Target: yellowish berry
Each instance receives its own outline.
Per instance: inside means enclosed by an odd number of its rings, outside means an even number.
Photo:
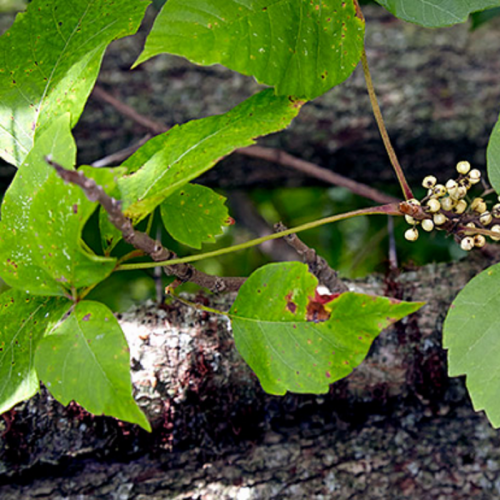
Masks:
[[[464,213],[467,208],[467,204],[465,200],[462,199],[457,202],[455,207],[454,210],[457,214],[461,214]]]
[[[416,200],[418,199],[413,198],[407,201],[407,203],[414,205],[419,206],[421,205],[420,201]]]
[[[444,214],[440,213],[436,213],[435,215],[434,213],[433,220],[434,224],[437,226],[444,224],[447,220],[446,216]]]
[[[479,170],[478,169],[474,169],[469,172],[468,177],[468,178],[472,185],[473,184],[480,182],[481,178],[481,174]]]
[[[409,215],[405,215],[405,219],[407,223],[411,225],[415,225],[417,222],[414,218]]]
[[[493,226],[489,229],[492,231],[499,234],[499,236],[498,237],[494,236],[490,236],[492,240],[496,241],[500,241],[500,224],[499,226],[498,224]]]
[[[474,248],[475,243],[473,238],[469,236],[467,236],[461,240],[460,245],[463,250],[468,251],[472,250],[472,248]]]
[[[457,163],[456,168],[456,169],[459,174],[466,175],[470,170],[471,166],[469,162],[467,161],[461,161]]]
[[[424,219],[421,224],[422,229],[427,232],[429,232],[433,230],[434,228],[434,222],[430,219]]]
[[[480,248],[484,247],[484,246],[486,243],[486,239],[483,235],[479,235],[479,234],[474,236],[474,243],[475,247]]]
[[[428,211],[432,213],[438,212],[441,208],[441,203],[436,199],[429,199],[427,203]]]
[[[492,216],[490,212],[484,211],[480,216],[480,223],[485,226],[490,224],[492,220]]]
[[[411,241],[416,241],[418,238],[419,234],[417,229],[415,228],[411,228],[406,231],[404,235],[406,240]]]
[[[456,201],[449,197],[449,196],[444,198],[440,201],[442,209],[448,211],[452,210],[455,206],[456,205]]]
[[[472,222],[470,222],[466,224],[466,227],[473,229],[477,228],[476,227],[476,225]],[[464,231],[464,234],[467,235],[474,235],[475,233],[475,231]]]
[[[434,188],[434,196],[439,197],[437,198],[445,196],[447,194],[447,190],[445,186],[441,184],[437,184]]]
[[[436,185],[437,181],[437,180],[435,176],[429,175],[424,178],[422,182],[422,186],[426,188],[432,188]]]
[[[476,198],[471,202],[471,206],[470,204],[472,210],[478,213],[482,213],[486,211],[488,209],[487,208],[486,204],[482,198]]]
[[[458,183],[454,180],[453,179],[449,179],[446,183],[445,187],[446,187],[448,191],[456,189],[458,187]]]
[[[498,204],[496,204],[492,207],[491,212],[493,217],[498,218],[500,217],[500,203]]]

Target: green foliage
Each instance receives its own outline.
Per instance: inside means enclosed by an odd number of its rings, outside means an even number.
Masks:
[[[63,298],[31,296],[20,290],[10,290],[0,294],[0,414],[10,409],[16,404],[34,395],[39,389],[39,381],[34,365],[35,351],[46,330],[50,330],[51,328],[69,308],[70,302]]]
[[[95,203],[89,202],[79,187],[66,185],[44,160],[44,156],[50,155],[56,160],[70,167],[75,160],[76,148],[69,130],[69,115],[65,114],[54,120],[38,138],[33,148],[19,169],[3,200],[0,227],[0,273],[5,282],[11,286],[33,294],[50,295],[72,295],[72,289],[93,285],[103,280],[114,270],[116,260],[94,255],[82,246],[80,237],[83,226],[96,207]]]
[[[105,306],[97,302],[83,301],[76,304],[70,315],[49,334],[44,336],[38,347],[35,363],[38,374],[53,396],[64,405],[74,400],[92,413],[110,415],[123,420],[137,424],[147,430],[151,430],[150,424],[133,399],[130,377],[130,362],[128,345],[119,324],[111,311]]]
[[[154,138],[144,145],[130,158],[124,164],[132,174],[124,177],[118,181],[121,197],[124,203],[124,213],[137,223],[148,214],[165,199],[187,183],[212,167],[222,158],[236,149],[253,144],[256,137],[278,131],[286,127],[298,113],[303,103],[283,97],[276,97],[271,90],[265,90],[248,99],[227,113],[193,121],[173,128],[167,132]]]
[[[254,76],[260,83],[274,86],[278,95],[290,95],[307,99],[313,99],[348,78],[358,63],[363,45],[364,23],[356,14],[354,3],[341,0],[305,1],[299,0],[169,0],[158,16],[136,65],[162,52],[184,56],[193,62],[204,65],[219,63],[242,74]]]
[[[0,157],[17,166],[21,165],[33,146],[34,138],[56,118],[68,112],[71,116],[71,126],[75,125],[83,109],[86,100],[96,80],[102,57],[107,46],[114,39],[129,35],[136,31],[148,4],[146,0],[80,0],[73,2],[54,0],[34,0],[29,5],[26,13],[19,14],[13,26],[0,40],[0,53],[4,54],[3,62],[0,66]]]
[[[491,184],[497,193],[500,193],[500,118],[494,128],[490,137],[487,150],[487,161],[488,177]]]
[[[489,9],[481,12],[477,12],[471,15],[471,29],[476,29],[499,16],[500,16],[500,6],[495,8]]]
[[[175,240],[194,248],[200,249],[203,242],[215,242],[215,236],[222,234],[222,227],[230,224],[230,220],[228,210],[224,203],[226,199],[209,188],[200,185],[188,184],[175,192],[161,204],[160,209],[161,216],[166,229]]]
[[[282,395],[289,391],[297,393],[327,393],[330,384],[346,376],[364,360],[373,341],[381,331],[392,323],[419,309],[424,303],[400,302],[396,300],[347,292],[325,305],[316,300],[317,279],[309,273],[305,264],[293,263],[272,264],[262,267],[252,274],[242,287],[229,313],[231,319],[236,345],[245,360],[257,375],[265,391],[274,394]]]
[[[455,299],[447,315],[443,331],[443,345],[448,351],[449,376],[455,376],[466,375],[467,387],[476,411],[484,410],[492,424],[496,427],[500,427],[500,400],[497,395],[500,384],[499,358],[500,354],[500,264],[496,264],[478,275],[468,283]]]
[[[459,23],[465,22],[471,13],[495,7],[500,5],[500,0],[377,0],[378,3],[386,8],[397,17],[403,20],[417,24],[428,28],[449,26]]]

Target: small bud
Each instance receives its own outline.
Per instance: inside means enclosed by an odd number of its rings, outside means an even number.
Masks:
[[[428,219],[424,219],[422,222],[421,226],[423,230],[427,232],[431,232],[434,228],[434,223],[432,220]]]
[[[486,243],[486,239],[483,235],[479,235],[479,234],[474,236],[474,243],[475,247],[480,248],[484,247],[484,246]]]
[[[406,239],[409,241],[415,241],[418,239],[419,233],[418,235],[418,230],[415,228],[411,228],[406,231],[404,235],[405,239]]]
[[[409,215],[405,215],[405,219],[407,223],[411,225],[415,225],[417,222],[414,218]]]
[[[454,209],[454,210],[457,214],[461,214],[464,213],[467,208],[467,204],[465,200],[462,199],[458,201]]]
[[[469,236],[467,236],[461,240],[460,245],[463,250],[468,251],[472,250],[472,248],[474,248],[475,243],[473,238]]]
[[[498,218],[500,217],[500,203],[494,205],[491,210],[491,213],[493,217]]]
[[[469,178],[467,176],[459,181],[459,186],[461,186],[468,190],[472,187],[472,183],[471,183]]]
[[[427,176],[423,179],[422,186],[426,188],[432,188],[436,185],[437,181],[436,177],[431,175]]]
[[[481,174],[479,170],[475,169],[474,169],[469,172],[468,177],[469,181],[473,184],[480,182],[481,178]]]
[[[437,184],[434,188],[434,196],[439,197],[437,198],[442,197],[447,194],[447,190],[445,186],[441,184]]]
[[[436,199],[430,199],[427,203],[428,211],[432,213],[438,212],[441,208],[441,203]]]
[[[492,220],[492,215],[489,213],[491,212],[484,211],[480,216],[480,223],[485,226],[490,224]]]
[[[466,224],[466,227],[473,229],[477,228],[476,227],[476,225],[472,222],[470,222]],[[475,231],[464,231],[464,234],[467,235],[474,235],[475,233]]]
[[[466,175],[469,171],[471,167],[470,163],[467,161],[461,161],[457,163],[456,168],[456,169],[459,174]]]
[[[500,241],[500,224],[499,226],[498,224],[493,226],[489,229],[492,231],[499,234],[499,236],[498,237],[494,236],[490,236],[492,240],[496,241]]]
[[[441,208],[444,210],[449,211],[453,209],[456,204],[456,201],[449,197],[446,197],[441,200]]]
[[[436,213],[433,217],[434,224],[437,226],[444,224],[447,220],[446,216],[444,214],[440,213]]]
[[[478,213],[482,213],[486,211],[488,209],[487,208],[486,204],[482,198],[476,198],[471,202],[471,206],[470,204],[472,210]]]

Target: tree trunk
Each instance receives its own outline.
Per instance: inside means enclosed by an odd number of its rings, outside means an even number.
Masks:
[[[44,392],[6,415],[0,448],[1,496],[3,500],[36,498],[205,499],[288,498],[439,499],[494,498],[500,494],[500,451],[498,435],[484,416],[473,412],[462,379],[448,379],[444,352],[440,345],[441,328],[449,303],[470,278],[494,260],[484,254],[451,265],[430,265],[392,277],[374,276],[364,281],[350,283],[350,288],[367,293],[383,293],[407,300],[425,300],[428,304],[417,313],[380,334],[365,362],[346,379],[333,384],[327,396],[291,395],[280,397],[266,395],[235,349],[227,319],[194,310],[176,302],[160,308],[147,303],[119,317],[131,347],[133,381],[136,398],[155,428],[151,436],[134,426],[103,417],[92,417],[74,404],[65,409]],[[228,310],[232,296],[207,299],[200,294],[195,300],[206,301],[220,309]]]

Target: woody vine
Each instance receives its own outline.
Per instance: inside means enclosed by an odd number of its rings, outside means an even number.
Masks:
[[[148,122],[157,134],[113,168],[75,167],[76,147],[71,133],[97,78],[104,51],[113,40],[136,32],[149,2],[141,0],[81,1],[76,8],[61,0],[34,0],[0,40],[0,50],[11,55],[0,68],[0,156],[19,169],[2,202],[0,228],[0,276],[11,288],[0,295],[0,412],[4,412],[38,392],[41,381],[62,405],[74,400],[92,413],[110,415],[152,430],[149,422],[132,397],[127,343],[113,313],[104,304],[86,299],[91,290],[114,272],[157,267],[176,279],[167,291],[175,295],[179,286],[189,281],[214,292],[239,292],[230,311],[207,310],[230,317],[237,349],[258,377],[263,389],[271,394],[328,392],[330,384],[344,377],[363,361],[373,341],[386,326],[419,309],[424,305],[351,292],[325,260],[298,238],[298,232],[369,213],[405,217],[410,226],[404,235],[409,242],[417,239],[420,231],[445,230],[467,252],[500,239],[500,204],[488,201],[487,195],[500,188],[500,124],[494,128],[488,150],[488,176],[493,189],[485,185],[480,172],[463,159],[457,159],[457,177],[440,183],[433,175],[422,180],[428,194],[419,201],[414,198],[390,141],[377,100],[364,47],[364,17],[356,0],[288,1],[169,0],[158,15],[136,65],[164,51],[203,65],[219,63],[270,86],[224,114],[197,120],[167,130],[160,124]],[[225,248],[180,258],[150,235],[150,224],[139,231],[138,225],[159,210],[165,228],[176,241],[198,250],[233,223],[221,197],[208,188],[189,183],[235,150],[258,157],[270,153],[252,145],[255,138],[285,129],[304,104],[346,80],[361,60],[376,122],[404,197],[398,202],[363,185],[344,179],[339,180],[383,205],[331,216],[289,229],[279,224],[274,234]],[[484,409],[493,426],[500,426],[500,406],[495,395],[500,383],[495,371],[499,344],[493,332],[500,321],[498,309],[484,298],[499,286],[498,263],[475,278],[458,296],[445,322],[444,347],[448,349],[450,375],[465,374],[475,409]],[[259,268],[247,278],[224,278],[203,273],[191,263],[243,249],[283,237],[305,262],[272,264]],[[419,0],[378,1],[399,18],[433,28],[465,21],[470,13],[500,5],[500,1],[458,1],[447,10]],[[94,252],[82,238],[83,227],[98,209],[102,252]],[[117,255],[119,241],[130,246],[128,253]],[[329,293],[319,293],[318,283],[328,286]],[[464,323],[472,333],[464,336]]]

